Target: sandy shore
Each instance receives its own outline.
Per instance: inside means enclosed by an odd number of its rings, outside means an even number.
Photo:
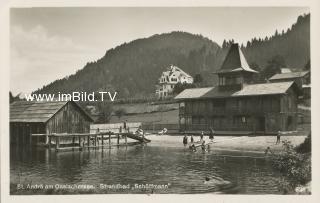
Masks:
[[[254,137],[244,136],[216,136],[214,139],[214,143],[210,145],[214,148],[212,149],[217,149],[235,151],[244,151],[249,152],[264,153],[264,152],[268,146],[271,150],[275,152],[281,150],[283,146],[281,142],[281,144],[276,144],[276,136],[258,136]],[[163,143],[167,146],[183,146],[182,141],[183,136],[172,136],[166,135],[162,136],[152,135],[148,135],[147,138],[152,140],[150,141],[156,144]],[[305,140],[306,136],[281,136],[281,141],[285,140],[290,141],[294,146],[301,144]],[[207,144],[210,141],[206,135],[205,140]],[[194,137],[194,141],[199,141],[199,137]],[[190,142],[190,136],[188,136],[189,140]]]

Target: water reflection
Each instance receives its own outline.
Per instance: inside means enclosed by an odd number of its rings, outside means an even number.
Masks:
[[[66,151],[55,152],[54,150],[44,149],[25,149],[21,152],[14,148],[11,149],[10,159],[11,183],[27,183],[29,182],[41,184],[92,184],[96,185],[103,184],[170,184],[169,189],[152,191],[144,190],[122,190],[108,191],[108,193],[147,193],[151,192],[160,193],[215,193],[268,194],[274,194],[278,193],[277,186],[277,181],[279,176],[271,167],[269,162],[264,159],[260,159],[232,157],[232,155],[242,155],[245,153],[237,152],[230,152],[213,150],[205,153],[199,151],[194,153],[177,143],[175,145],[167,144],[159,141],[155,141],[145,146],[140,145],[134,146],[84,150]],[[106,191],[97,189],[95,193],[105,193]],[[211,181],[205,182],[207,176]]]

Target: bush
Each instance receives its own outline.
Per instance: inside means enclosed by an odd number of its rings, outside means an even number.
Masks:
[[[300,153],[311,153],[311,132],[310,132],[306,139],[305,139],[303,143],[296,147],[296,151]]]
[[[286,178],[281,180],[280,185],[280,189],[282,189],[284,193],[288,193],[293,192],[296,187],[300,185],[304,185],[310,181],[311,181],[311,159],[310,154],[306,154],[298,153],[293,145],[288,141],[283,141],[283,146],[284,150],[280,153],[273,156],[273,166],[279,170],[279,172]]]

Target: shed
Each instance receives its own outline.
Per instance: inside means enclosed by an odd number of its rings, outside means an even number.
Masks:
[[[43,143],[47,143],[47,141],[44,137],[32,138],[30,134],[44,133],[48,134],[53,133],[88,133],[90,129],[90,123],[94,122],[89,114],[81,108],[78,104],[73,101],[16,101],[10,105],[10,144],[25,145]]]

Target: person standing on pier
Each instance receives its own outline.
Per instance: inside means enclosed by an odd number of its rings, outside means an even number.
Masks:
[[[127,127],[127,125],[126,127],[127,121],[126,119],[123,123],[123,128],[125,132]]]

